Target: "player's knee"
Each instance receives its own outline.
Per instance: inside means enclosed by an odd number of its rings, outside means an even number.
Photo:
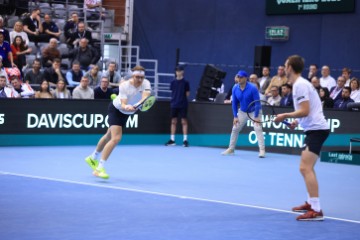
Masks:
[[[311,168],[305,165],[300,165],[300,166],[299,170],[301,174],[305,176],[306,175],[311,172]]]
[[[176,126],[177,122],[177,119],[176,118],[171,120],[171,124],[175,124]]]
[[[111,138],[111,140],[114,144],[118,144],[120,142],[121,138],[121,136],[115,136]]]
[[[187,119],[181,119],[181,121],[182,125],[186,125],[187,123]]]

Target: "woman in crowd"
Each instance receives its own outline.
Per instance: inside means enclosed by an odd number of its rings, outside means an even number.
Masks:
[[[12,54],[13,56],[13,60],[16,65],[19,69],[21,73],[21,76],[24,77],[22,71],[23,68],[26,64],[26,54],[31,53],[32,49],[26,46],[25,43],[25,42],[21,36],[16,36],[13,41],[11,45]]]
[[[330,98],[330,94],[328,88],[324,87],[321,87],[319,90],[319,94],[321,101],[323,109],[324,108],[333,108],[334,104],[334,102],[332,98]]]
[[[48,81],[47,80],[43,80],[41,83],[40,88],[40,90],[35,93],[35,98],[45,98],[43,99],[53,98],[53,96],[50,91],[50,86]]]
[[[29,41],[27,33],[23,31],[23,25],[21,21],[17,21],[14,26],[13,32],[12,30],[10,33],[10,41],[13,42],[16,36],[21,36],[25,43],[25,46],[27,46],[29,45]]]
[[[359,81],[356,77],[352,78],[350,82],[351,92],[350,98],[354,100],[354,102],[360,102],[360,98]]]
[[[60,81],[59,79],[56,85],[56,88],[52,91],[51,92],[54,98],[61,99],[69,99],[71,98],[71,94],[69,90],[68,90],[66,86],[66,82],[64,80],[60,79]]]

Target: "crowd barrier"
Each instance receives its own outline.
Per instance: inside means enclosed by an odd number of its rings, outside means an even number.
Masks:
[[[105,100],[87,100],[35,99],[2,99],[0,105],[0,146],[50,146],[73,145],[96,145],[98,138],[107,130],[107,107],[111,101]],[[188,114],[189,128],[189,138],[190,146],[201,146],[224,147],[228,145],[233,119],[231,105],[223,104],[199,102],[190,102]],[[151,144],[162,145],[169,139],[170,123],[170,105],[168,101],[158,101],[149,112],[139,112],[133,115],[128,119],[121,144]],[[360,118],[360,112],[327,110],[325,114],[330,126],[331,133],[324,146],[324,151],[348,151],[350,138],[360,138],[360,128],[358,123]],[[263,124],[267,152],[278,152],[296,154],[300,152],[303,145],[304,135],[301,129],[290,130],[284,124],[268,122]],[[239,136],[237,148],[248,150],[257,150],[256,136],[250,121],[248,121]],[[179,145],[182,141],[181,128],[179,123],[176,139]],[[286,108],[277,108],[277,113],[286,112],[291,110]],[[354,152],[359,151],[359,146],[353,145]]]

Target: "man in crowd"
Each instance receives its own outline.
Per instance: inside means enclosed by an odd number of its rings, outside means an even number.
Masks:
[[[109,86],[113,88],[118,87],[121,80],[121,78],[120,74],[116,72],[116,66],[117,66],[116,62],[111,62],[108,64],[108,68],[106,72],[104,74],[103,72],[103,77],[104,77],[108,78],[109,82]]]
[[[100,82],[100,86],[99,86],[94,89],[94,98],[97,99],[110,99],[111,95],[113,92],[111,88],[109,88],[109,81],[107,77],[102,77]]]
[[[291,107],[293,107],[292,87],[290,84],[287,83],[282,85],[282,92],[281,90],[282,97],[280,102],[280,106]]]
[[[19,79],[17,79],[19,78],[14,76],[14,77],[11,78],[11,84],[16,92],[18,93],[19,97],[25,98],[29,98],[34,96],[35,92],[34,91],[29,84],[25,83],[21,83]]]
[[[80,85],[76,87],[73,91],[73,99],[94,99],[94,90],[88,86],[89,84],[89,80],[87,77],[83,76],[80,82]]]
[[[41,84],[42,80],[44,79],[44,75],[43,74],[40,70],[41,70],[41,66],[40,59],[36,59],[33,61],[32,68],[32,69],[26,73],[24,79],[26,83],[31,84]]]
[[[325,65],[322,68],[321,73],[322,77],[320,79],[320,83],[321,87],[326,87],[330,91],[332,87],[334,87],[336,85],[336,81],[335,80],[330,74],[330,70],[329,66]]]
[[[52,66],[44,70],[44,79],[45,79],[49,82],[50,86],[54,86],[55,87],[57,83],[60,79],[65,81],[66,83],[66,79],[60,68],[61,64],[61,60],[56,58],[56,59],[53,60]]]
[[[79,85],[81,80],[84,75],[84,73],[81,69],[80,67],[80,63],[76,60],[72,62],[72,69],[66,73],[66,78],[69,86],[74,87]]]
[[[80,63],[80,66],[82,70],[86,71],[90,68],[97,64],[97,63],[100,58],[100,56],[97,50],[89,45],[88,46],[88,41],[86,38],[82,38],[79,43],[79,47],[76,48],[72,50],[67,54],[64,54],[63,57],[64,58],[68,57],[72,62],[76,60]]]
[[[341,98],[336,101],[335,101],[334,105],[334,109],[347,110],[347,104],[350,103],[354,102],[354,100],[350,98],[351,92],[351,88],[349,87],[344,87],[342,90],[341,94]]]

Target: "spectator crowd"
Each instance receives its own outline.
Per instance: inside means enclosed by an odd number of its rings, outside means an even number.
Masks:
[[[101,55],[97,40],[93,39],[91,29],[81,19],[85,14],[90,19],[104,19],[104,12],[95,10],[101,8],[101,0],[94,1],[84,0],[84,12],[74,11],[70,13],[70,18],[60,26],[60,21],[53,21],[53,15],[47,12],[43,13],[41,8],[35,7],[27,14],[15,21],[12,26],[4,26],[4,19],[0,16],[0,67],[0,98],[42,98],[109,99],[111,94],[115,93],[122,79],[118,71],[116,62],[112,61],[108,62],[104,70],[100,69],[99,61]],[[307,77],[317,91],[322,102],[323,108],[347,109],[348,103],[360,102],[359,81],[352,73],[351,69],[346,67],[342,69],[342,74],[338,76],[332,76],[330,66],[323,65],[319,73],[317,64],[312,64],[308,67],[309,71]],[[292,106],[292,87],[289,83],[285,74],[284,66],[279,65],[275,76],[270,77],[270,67],[263,67],[261,77],[253,73],[248,80],[252,82],[258,87],[262,99],[266,100],[271,104],[277,106]],[[225,99],[224,103],[231,103],[231,88]]]

